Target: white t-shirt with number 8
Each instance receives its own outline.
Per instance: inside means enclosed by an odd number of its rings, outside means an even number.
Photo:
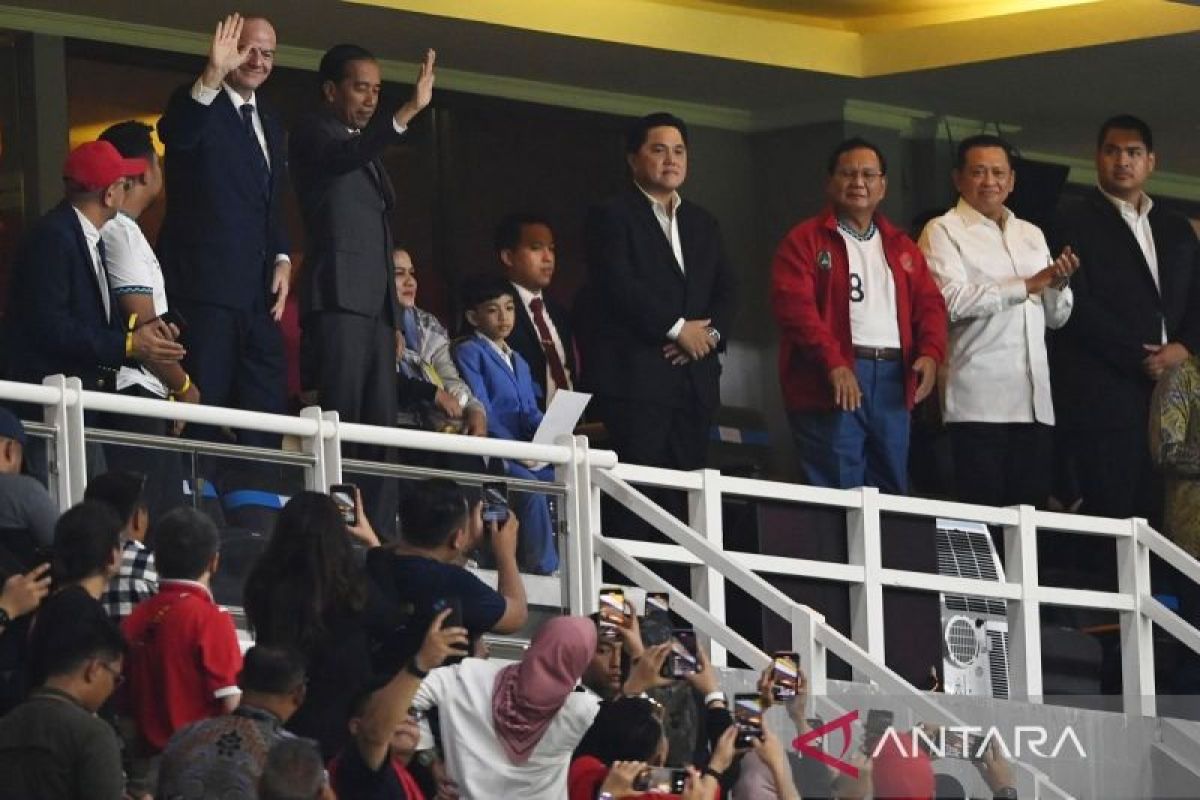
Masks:
[[[894,279],[885,257],[881,237],[877,229],[868,240],[861,240],[839,228],[839,233],[845,241],[848,255],[849,277],[850,324],[853,344],[857,346],[899,348],[898,317]]]

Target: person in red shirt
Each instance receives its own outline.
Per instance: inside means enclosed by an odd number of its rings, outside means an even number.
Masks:
[[[158,594],[139,604],[120,626],[130,648],[125,667],[129,683],[129,700],[140,738],[149,754],[159,755],[174,732],[187,724],[234,710],[241,696],[236,681],[243,664],[232,616],[215,604],[209,586],[219,562],[217,530],[209,518],[192,508],[178,508],[165,515],[154,528],[155,550],[160,581]]]
[[[779,368],[783,394],[806,483],[847,489],[869,484],[889,493],[906,494],[910,409],[932,392],[946,349],[947,325],[944,301],[917,246],[877,210],[887,190],[886,159],[876,146],[859,138],[840,143],[828,160],[827,207],[822,213],[795,226],[779,245],[772,267],[771,302],[781,333]]]

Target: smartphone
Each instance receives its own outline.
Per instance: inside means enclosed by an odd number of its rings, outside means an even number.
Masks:
[[[503,523],[509,516],[508,492],[507,485],[503,482],[484,482],[482,486],[482,521],[487,522],[494,522]]]
[[[863,748],[864,753],[871,754],[887,729],[892,726],[894,719],[894,713],[886,710],[872,709],[868,711],[867,719],[864,725]]]
[[[338,509],[345,524],[352,527],[358,524],[358,518],[356,498],[357,494],[357,488],[355,484],[338,484],[330,487],[330,495]]]
[[[683,790],[687,775],[686,770],[661,767],[653,767],[642,771],[635,779],[632,788],[637,791],[644,792],[680,794]]]
[[[462,604],[460,596],[450,596],[437,599],[433,604],[433,615],[436,616],[448,607],[452,610],[442,623],[441,628],[456,627],[463,627],[463,619]]]
[[[763,707],[761,698],[756,694],[735,694],[733,706],[734,710],[734,722],[737,726],[738,731],[735,746],[742,749],[749,748],[752,740],[756,738],[761,740],[763,736]]]
[[[680,679],[701,671],[702,665],[699,659],[697,641],[695,631],[690,628],[677,628],[672,630],[671,650],[663,664],[662,675],[669,678]]]
[[[601,588],[599,595],[599,630],[601,638],[612,640],[620,639],[619,628],[626,627],[627,623],[625,609],[624,589],[613,587]]]
[[[669,619],[670,607],[668,592],[647,592],[645,604],[645,617],[657,616]]]
[[[956,758],[976,762],[983,761],[982,757],[986,750],[987,744],[986,737],[982,734],[966,733],[964,743],[964,734],[960,732],[948,732],[946,735],[944,753],[947,758]]]
[[[772,696],[774,701],[785,701],[793,699],[796,695],[799,683],[799,654],[792,651],[778,651],[773,654],[773,664],[772,673],[773,677]]]

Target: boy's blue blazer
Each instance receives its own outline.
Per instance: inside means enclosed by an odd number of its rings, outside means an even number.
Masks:
[[[512,351],[513,369],[509,369],[504,360],[491,344],[475,334],[457,343],[455,350],[455,358],[462,376],[467,382],[476,398],[484,405],[487,416],[489,435],[494,438],[522,441],[531,441],[542,419],[542,413],[538,407],[536,391],[528,365],[518,353]]]

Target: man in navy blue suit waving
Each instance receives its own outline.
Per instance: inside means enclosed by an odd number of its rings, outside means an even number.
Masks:
[[[206,66],[196,82],[176,90],[157,128],[166,149],[167,209],[158,245],[171,307],[181,311],[190,324],[184,338],[189,350],[188,367],[207,403],[275,413],[285,411],[285,365],[282,336],[276,324],[282,315],[290,281],[289,249],[281,213],[286,174],[286,152],[282,125],[257,101],[256,92],[272,71],[276,41],[275,30],[265,18],[231,15],[217,25]],[[243,443],[277,447],[278,436],[245,432],[239,439]]]

